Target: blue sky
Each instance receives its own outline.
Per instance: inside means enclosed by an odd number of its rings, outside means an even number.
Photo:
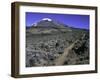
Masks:
[[[90,20],[89,17],[91,16],[87,15],[80,15],[76,14],[78,15],[74,14],[60,14],[46,13],[40,13],[26,12],[26,26],[30,26],[34,23],[39,21],[44,18],[49,18],[53,20],[58,21],[62,23],[76,28],[89,29],[89,28],[90,23],[89,25]]]

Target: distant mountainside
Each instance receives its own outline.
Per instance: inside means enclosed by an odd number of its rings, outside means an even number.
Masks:
[[[55,21],[49,18],[43,18],[42,20],[38,21],[38,22],[33,24],[34,28],[36,25],[36,27],[43,28],[66,28],[64,27],[65,25],[60,23],[60,22]]]
[[[78,30],[82,31],[80,30],[84,31],[88,31],[85,29],[74,28],[64,24],[57,21],[55,21],[49,18],[44,18],[39,21],[35,23],[33,23],[33,25],[29,27],[26,27],[26,32],[29,34],[55,34],[59,33],[70,32]]]
[[[61,23],[57,21],[55,21],[51,19],[47,18],[43,18],[43,19],[37,22],[38,23],[33,23],[33,25],[29,27],[26,27],[28,33],[31,32],[29,33],[36,34],[51,34],[61,32],[72,31],[71,28],[66,25]]]

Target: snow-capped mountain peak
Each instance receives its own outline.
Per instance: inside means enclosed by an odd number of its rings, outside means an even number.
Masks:
[[[48,21],[52,21],[52,19],[48,18],[44,18],[41,20]]]
[[[40,20],[34,23],[33,24],[34,27],[43,28],[67,28],[64,26],[67,26],[63,24],[50,18],[44,17],[46,18],[43,18]]]

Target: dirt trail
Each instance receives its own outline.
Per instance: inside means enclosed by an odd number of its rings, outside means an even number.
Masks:
[[[55,60],[55,65],[62,65],[64,62],[66,58],[66,57],[71,49],[72,49],[74,45],[78,40],[77,40],[74,42],[68,47],[64,49],[64,53],[58,58]]]

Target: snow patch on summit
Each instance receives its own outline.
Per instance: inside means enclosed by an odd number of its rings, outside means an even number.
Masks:
[[[33,23],[32,26],[37,26],[37,23]]]
[[[52,19],[48,18],[44,18],[41,20],[52,21]]]

